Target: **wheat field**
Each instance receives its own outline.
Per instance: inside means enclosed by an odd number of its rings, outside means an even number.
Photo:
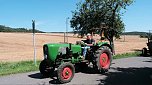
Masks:
[[[33,42],[32,33],[0,33],[0,62],[13,62],[18,61],[33,60],[34,53],[33,46]],[[140,50],[144,47],[146,47],[146,45],[147,39],[141,38],[138,37],[140,36],[125,36],[125,42],[124,40],[124,36],[121,36],[121,39],[117,40],[115,40],[115,48],[116,54],[120,54],[130,52],[134,52],[136,50]],[[36,48],[36,54],[37,60],[42,60],[43,58],[43,48],[42,50],[43,44],[48,43],[55,43],[64,42],[64,34],[60,33],[37,33],[35,34]],[[72,34],[68,34],[68,42],[70,43],[74,43],[81,40],[81,38],[78,38]],[[97,42],[99,38],[100,40],[100,37],[98,36],[94,36],[94,38]]]

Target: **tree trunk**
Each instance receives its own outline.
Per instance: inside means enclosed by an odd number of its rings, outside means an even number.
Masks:
[[[113,54],[115,55],[114,42],[113,37],[109,39],[111,40],[109,40],[110,42],[110,46],[111,44]]]

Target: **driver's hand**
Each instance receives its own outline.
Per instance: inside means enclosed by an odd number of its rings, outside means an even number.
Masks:
[[[89,44],[85,43],[83,44],[87,45]]]
[[[82,40],[81,43],[81,44],[85,44]]]
[[[82,40],[81,43],[84,43]]]

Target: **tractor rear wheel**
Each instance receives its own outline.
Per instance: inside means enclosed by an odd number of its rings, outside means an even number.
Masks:
[[[97,56],[96,61],[96,67],[97,67],[99,72],[103,72],[103,73],[108,71],[110,67],[112,60],[112,53],[109,48],[102,47],[98,49],[96,53],[96,58]]]
[[[143,56],[147,56],[147,48],[143,48],[142,50],[142,54]]]
[[[58,67],[57,72],[57,77],[60,83],[66,83],[70,82],[73,78],[75,73],[75,69],[73,64],[68,62],[64,62],[66,63],[63,63]]]
[[[47,62],[48,61],[45,60],[41,61],[41,62],[39,66],[40,73],[45,77],[50,77],[51,73],[52,75],[53,73],[55,69],[56,68],[51,67]]]

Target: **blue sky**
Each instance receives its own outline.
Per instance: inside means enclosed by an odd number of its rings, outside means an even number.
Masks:
[[[72,11],[76,9],[76,3],[80,1],[81,0],[0,0],[1,5],[0,6],[0,11],[1,9],[0,16],[0,24],[3,25],[13,27],[20,27],[31,28],[31,23],[32,19],[36,20],[36,28],[42,31],[51,32],[65,31],[66,26],[65,23],[67,17],[72,17],[72,15],[71,11]],[[136,0],[134,4],[129,7],[128,6],[125,15],[124,13],[123,19],[126,26],[126,31],[147,31],[150,29],[152,29],[152,10],[151,12],[152,6],[152,0]],[[68,29],[71,30],[72,30],[69,25]]]

